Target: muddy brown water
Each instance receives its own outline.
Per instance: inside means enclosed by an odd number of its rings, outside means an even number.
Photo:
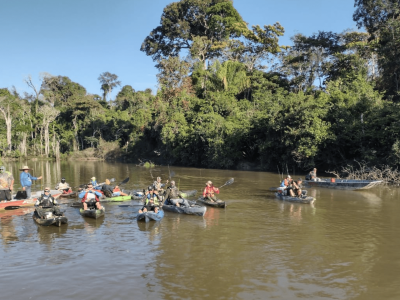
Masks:
[[[284,203],[276,199],[267,189],[278,184],[281,176],[271,173],[169,167],[175,174],[174,178],[182,190],[196,189],[200,192],[209,178],[219,187],[231,177],[235,177],[235,184],[221,188],[220,198],[228,202],[227,209],[208,208],[204,217],[167,213],[160,223],[138,223],[134,217],[138,207],[118,207],[122,203],[106,204],[105,218],[94,220],[81,218],[78,209],[67,206],[72,200],[64,200],[61,206],[69,220],[68,225],[59,227],[39,227],[32,219],[32,208],[0,212],[0,299],[239,299],[400,299],[400,206],[399,189],[382,187],[360,192],[324,189],[309,189],[309,193],[317,198],[314,205]],[[119,182],[130,176],[130,181],[123,187],[127,189],[144,188],[152,182],[151,176],[168,177],[168,167],[154,167],[151,175],[149,170],[129,164],[98,162],[30,162],[35,176],[44,175],[43,185],[38,181],[33,189],[41,189],[47,185],[53,187],[63,175],[71,185],[76,186],[96,176],[99,181],[113,177]],[[5,167],[11,169],[19,184],[19,164],[11,163]]]

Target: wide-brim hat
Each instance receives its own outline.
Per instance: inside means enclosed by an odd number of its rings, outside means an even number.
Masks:
[[[27,166],[23,166],[20,170],[19,168],[20,171],[27,170],[33,170]]]

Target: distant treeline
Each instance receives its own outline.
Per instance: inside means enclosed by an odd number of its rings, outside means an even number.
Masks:
[[[285,33],[281,24],[249,27],[229,0],[181,0],[165,7],[160,23],[143,42],[141,50],[153,58],[159,71],[158,76],[159,90],[135,91],[131,85],[123,86],[114,99],[109,99],[110,92],[120,86],[117,75],[106,72],[98,76],[103,95],[88,94],[84,87],[65,76],[42,75],[41,87],[35,87],[30,77],[25,80],[32,93],[21,95],[14,89],[0,89],[1,139],[2,155],[7,157],[38,156],[61,158],[85,152],[100,158],[120,158],[134,162],[143,159],[182,165],[215,168],[234,168],[241,162],[248,162],[262,169],[276,170],[276,165],[305,170],[315,166],[337,169],[356,160],[375,165],[384,164],[396,167],[400,162],[400,10],[397,1],[355,0],[356,10],[352,18],[368,32],[348,31],[341,33],[319,32],[309,36],[298,34],[292,37],[293,46],[280,46],[278,38]]]

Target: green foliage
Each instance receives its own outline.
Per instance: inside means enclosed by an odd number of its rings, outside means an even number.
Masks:
[[[0,89],[1,114],[0,125],[0,144],[3,149],[12,148],[7,154],[10,158],[24,156],[26,152],[35,155],[43,154],[42,140],[45,133],[52,144],[50,150],[59,146],[62,159],[70,155],[76,159],[114,159],[137,160],[211,168],[235,168],[243,161],[250,162],[262,169],[276,170],[276,165],[305,170],[315,166],[338,168],[355,160],[375,164],[400,166],[400,109],[397,79],[400,64],[398,55],[399,9],[395,1],[356,0],[355,20],[367,28],[368,33],[353,31],[338,33],[320,31],[310,36],[297,34],[292,38],[293,46],[279,46],[279,39],[284,33],[284,28],[279,24],[249,27],[229,0],[182,0],[170,4],[165,8],[160,23],[143,42],[141,50],[157,61],[159,89],[153,94],[152,90],[137,91],[130,85],[122,86],[114,100],[107,101],[107,95],[120,85],[117,75],[106,72],[99,76],[103,96],[88,94],[84,87],[65,76],[44,75],[39,92],[29,78],[26,82],[36,93],[22,97],[14,90]],[[46,123],[46,111],[58,113],[57,119]],[[11,125],[7,125],[5,111],[9,106]],[[12,128],[12,143],[7,135],[6,128]],[[189,56],[183,59],[179,56],[185,48]]]

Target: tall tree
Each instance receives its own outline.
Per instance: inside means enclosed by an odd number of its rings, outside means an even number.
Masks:
[[[107,95],[111,93],[111,92],[116,86],[120,86],[122,82],[118,81],[118,76],[109,72],[105,72],[99,75],[101,76],[97,77],[101,84],[101,88],[103,91],[103,100],[106,101],[106,99]]]
[[[49,124],[53,122],[59,114],[60,112],[56,109],[53,107],[49,105],[44,105],[39,108],[39,112],[42,116],[42,124],[44,133],[45,147],[45,153],[46,157],[48,157],[50,153],[50,139],[49,128]]]
[[[169,4],[164,10],[161,19],[161,24],[150,32],[149,36],[146,37],[141,47],[141,51],[152,57],[155,61],[172,56],[178,56],[182,49],[186,49],[191,50],[194,45],[192,56],[194,55],[205,64],[207,59],[211,58],[219,54],[220,49],[224,47],[223,43],[230,38],[239,37],[248,30],[245,22],[233,6],[232,0],[182,0]]]
[[[392,98],[397,101],[400,101],[400,41],[399,37],[400,33],[400,0],[355,0],[355,4],[356,10],[352,17],[359,27],[365,27],[370,35],[371,47],[376,50],[378,57],[378,64],[382,75],[378,83],[380,89],[385,90],[388,98]]]
[[[7,147],[6,146],[7,152],[10,152],[12,148],[12,125],[13,115],[18,109],[18,105],[16,97],[10,93],[7,89],[0,89],[0,110],[1,114],[0,115],[5,121],[6,125]]]

